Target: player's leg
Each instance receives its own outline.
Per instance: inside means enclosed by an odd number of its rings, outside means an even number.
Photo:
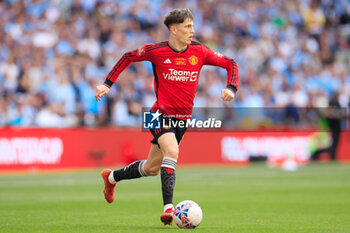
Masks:
[[[162,163],[163,157],[161,152],[157,145],[152,144],[148,157],[147,162],[144,160],[140,160],[136,161],[121,169],[113,171],[109,169],[104,169],[101,173],[103,179],[105,183],[104,193],[106,198],[107,202],[112,203],[114,200],[115,193],[114,190],[117,182],[128,179],[133,179],[148,175],[152,176],[157,175],[160,169]]]
[[[166,133],[160,136],[158,140],[158,143],[160,146],[161,151],[164,157],[161,166],[161,175],[162,191],[164,208],[164,212],[161,216],[161,221],[165,224],[172,224],[174,207],[173,204],[173,195],[175,183],[175,172],[179,151],[178,143],[176,138],[175,133],[171,132],[170,133]]]
[[[144,170],[146,174],[150,176],[154,176],[158,175],[161,168],[162,163],[163,159],[163,155],[162,152],[157,144],[154,144],[152,143],[150,151],[147,159],[144,165]]]

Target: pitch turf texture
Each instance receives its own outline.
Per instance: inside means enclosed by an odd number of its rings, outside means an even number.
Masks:
[[[179,230],[176,225],[170,226],[163,226],[159,219],[162,210],[160,177],[149,177],[136,180],[120,182],[118,187],[116,201],[112,204],[107,204],[102,194],[103,184],[99,174],[99,170],[89,172],[13,175],[0,175],[0,232],[136,232],[183,232],[188,231],[218,233],[229,232],[350,232],[350,165],[332,164],[313,164],[301,168],[296,172],[286,172],[276,168],[269,168],[263,164],[242,168],[233,167],[209,168],[198,167],[178,169],[174,201],[177,202],[188,199],[194,200],[201,205],[204,215],[201,225],[195,230]]]

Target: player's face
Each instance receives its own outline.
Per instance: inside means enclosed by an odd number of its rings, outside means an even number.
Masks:
[[[184,44],[188,45],[190,44],[194,34],[193,21],[192,19],[188,18],[186,18],[183,23],[179,24],[176,25],[176,37],[178,41]]]

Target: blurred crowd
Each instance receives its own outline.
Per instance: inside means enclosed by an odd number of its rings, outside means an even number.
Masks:
[[[163,23],[163,17],[172,9],[178,7],[189,7],[194,14],[195,36],[196,40],[219,52],[234,59],[240,67],[240,86],[235,101],[226,104],[219,97],[227,79],[226,69],[207,66],[202,69],[195,103],[196,107],[308,107],[326,107],[335,95],[341,107],[348,107],[350,94],[350,0],[301,0],[291,1],[269,0],[182,0],[176,1],[148,0],[131,0],[125,1],[109,0],[8,0],[0,3],[0,126],[25,126],[60,127],[111,125],[127,126],[141,124],[140,115],[142,107],[151,107],[155,100],[153,88],[153,72],[150,62],[134,63],[125,70],[111,90],[110,94],[97,103],[94,97],[95,86],[102,83],[109,71],[124,53],[148,43],[160,42],[168,39],[168,31]]]

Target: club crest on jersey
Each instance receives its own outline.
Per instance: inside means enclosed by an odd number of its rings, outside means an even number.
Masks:
[[[186,65],[186,59],[184,58],[175,58],[175,65]]]
[[[198,58],[196,56],[192,55],[193,56],[189,57],[189,61],[191,65],[196,65],[198,62]]]

